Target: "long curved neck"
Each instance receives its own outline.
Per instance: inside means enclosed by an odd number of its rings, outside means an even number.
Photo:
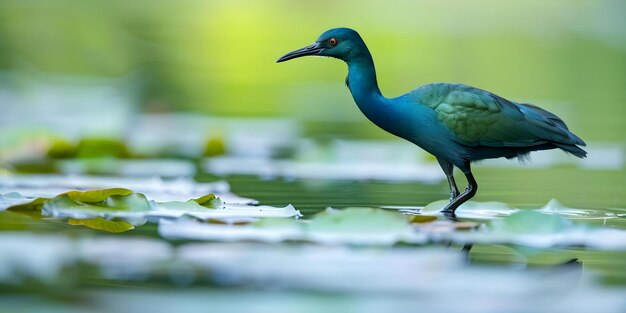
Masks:
[[[372,56],[366,48],[358,57],[347,61],[348,65],[348,87],[352,93],[352,97],[363,114],[374,123],[382,127],[379,123],[383,122],[380,119],[381,115],[387,115],[385,111],[388,109],[388,99],[381,94],[376,77],[376,71]]]
[[[375,68],[371,54],[366,50],[358,57],[347,61],[348,67],[348,85],[354,99],[358,106],[363,110],[362,105],[374,105],[374,102],[380,101],[384,99],[378,86]]]

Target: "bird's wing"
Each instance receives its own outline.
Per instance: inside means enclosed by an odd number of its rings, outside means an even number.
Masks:
[[[437,117],[451,132],[455,141],[465,145],[475,146],[508,147],[534,146],[550,142],[563,144],[584,145],[584,142],[570,132],[564,122],[553,114],[542,109],[529,105],[515,103],[483,90],[469,86],[457,84],[436,83],[423,86],[413,91],[413,95],[420,103],[433,109]]]

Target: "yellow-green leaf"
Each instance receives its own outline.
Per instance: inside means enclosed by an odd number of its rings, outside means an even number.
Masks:
[[[218,207],[221,203],[221,200],[213,194],[208,194],[206,195],[196,199],[192,200],[196,202],[200,205],[209,208],[214,208]]]
[[[105,231],[115,233],[119,233],[134,229],[134,226],[126,222],[122,221],[114,221],[105,219],[101,217],[95,217],[97,218],[81,219],[77,219],[71,218],[67,220],[68,224],[73,225],[80,225],[88,227],[93,229]]]
[[[29,216],[30,217],[38,219],[42,218],[42,208],[45,203],[51,199],[45,198],[38,198],[28,203],[11,206],[6,210],[13,212]]]
[[[123,188],[110,188],[108,189],[93,190],[83,191],[70,191],[60,195],[67,195],[71,200],[78,201],[88,203],[92,203],[99,202],[103,201],[109,197],[114,196],[124,196],[129,195],[133,193],[131,190]]]
[[[428,223],[437,220],[437,217],[432,215],[414,215],[410,217],[410,222],[413,223]]]

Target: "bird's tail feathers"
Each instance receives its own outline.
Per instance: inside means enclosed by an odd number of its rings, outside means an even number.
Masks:
[[[581,148],[575,145],[564,144],[560,143],[552,143],[556,146],[564,151],[573,155],[580,158],[584,158],[587,156],[587,152]]]
[[[544,131],[541,137],[554,142],[558,142],[562,145],[571,145],[586,146],[586,143],[580,138],[570,131],[564,121],[554,114],[548,111],[531,104],[523,103],[518,104],[527,109],[540,116],[540,119],[531,119],[531,122],[540,127]],[[582,151],[582,149],[578,148],[577,149]]]

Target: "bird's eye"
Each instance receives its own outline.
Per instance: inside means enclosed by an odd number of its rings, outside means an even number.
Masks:
[[[331,38],[330,37],[329,42],[331,46],[335,46],[338,42],[336,38]]]

